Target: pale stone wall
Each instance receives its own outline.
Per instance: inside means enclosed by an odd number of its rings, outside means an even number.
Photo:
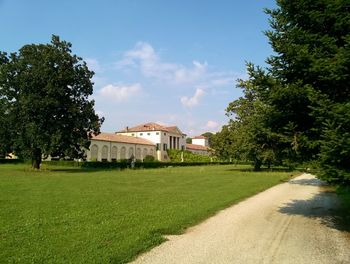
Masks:
[[[133,154],[136,159],[142,160],[147,156],[145,155],[150,155],[155,157],[155,146],[147,145],[136,144],[116,142],[97,140],[91,139],[90,150],[86,151],[88,161],[100,161],[104,160],[108,161],[125,159],[129,159]]]
[[[208,156],[209,156],[209,152],[205,150],[201,150],[187,149],[189,151],[195,154],[203,155]]]

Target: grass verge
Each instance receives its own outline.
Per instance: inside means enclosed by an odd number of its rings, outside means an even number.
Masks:
[[[39,171],[33,171],[26,165],[2,164],[0,170],[0,263],[125,263],[137,255],[162,242],[164,234],[178,234],[187,228],[205,219],[219,210],[264,190],[290,177],[291,172],[259,172],[239,171],[237,166],[230,165],[220,166],[190,167],[138,170],[104,170],[58,167],[46,167]]]
[[[339,186],[336,191],[338,196],[340,197],[342,207],[341,208],[341,221],[344,229],[348,231],[350,231],[350,187],[348,186]]]

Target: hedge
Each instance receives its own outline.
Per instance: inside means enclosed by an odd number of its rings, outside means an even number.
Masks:
[[[23,163],[26,162],[22,159],[8,159],[0,158],[0,164],[12,164]]]

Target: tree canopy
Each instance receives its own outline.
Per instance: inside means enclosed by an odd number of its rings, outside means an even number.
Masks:
[[[91,80],[94,73],[90,71],[82,58],[72,54],[71,43],[62,40],[57,36],[53,35],[50,44],[33,44],[23,46],[18,53],[0,53],[0,87],[1,113],[7,113],[0,120],[1,124],[5,124],[6,132],[0,133],[0,145],[9,134],[11,139],[10,146],[2,145],[10,149],[20,156],[32,158],[34,168],[39,168],[42,156],[80,158],[84,157],[84,149],[89,147],[91,135],[98,133],[103,119],[98,117],[94,110],[94,101],[88,99],[93,92],[93,84]]]
[[[256,157],[268,150],[268,155],[277,162],[297,163],[317,161],[321,169],[319,173],[320,177],[327,180],[343,183],[350,182],[349,144],[350,140],[349,131],[350,119],[348,118],[350,98],[350,6],[348,1],[344,0],[331,1],[325,0],[316,1],[308,0],[294,1],[278,0],[276,9],[267,9],[266,12],[270,17],[271,30],[265,32],[275,53],[266,60],[269,65],[265,70],[248,63],[248,80],[240,80],[237,86],[243,89],[243,97],[230,103],[226,113],[232,114],[231,127],[231,141],[247,153],[252,146]],[[237,137],[245,140],[237,141]],[[248,141],[250,145],[246,146]]]

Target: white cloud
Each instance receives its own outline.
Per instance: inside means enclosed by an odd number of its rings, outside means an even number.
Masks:
[[[193,97],[189,97],[185,96],[181,97],[181,103],[186,107],[192,107],[198,105],[199,101],[199,98],[204,95],[204,93],[203,89],[197,88],[195,93]]]
[[[205,128],[211,130],[211,131],[213,130],[217,130],[219,127],[220,126],[219,123],[218,123],[214,121],[210,120],[206,123]]]
[[[116,63],[118,69],[132,66],[139,67],[141,71],[144,76],[154,78],[163,81],[167,81],[171,83],[192,83],[201,79],[206,75],[207,69],[208,64],[206,62],[202,63],[195,61],[192,62],[192,67],[186,67],[180,64],[175,63],[163,62],[160,57],[149,43],[143,42],[138,42],[133,49],[128,51],[123,54],[123,59]]]
[[[108,99],[112,99],[118,101],[122,101],[127,99],[138,94],[142,90],[142,86],[138,83],[130,85],[115,85],[109,84],[103,87],[98,93],[99,95]]]

